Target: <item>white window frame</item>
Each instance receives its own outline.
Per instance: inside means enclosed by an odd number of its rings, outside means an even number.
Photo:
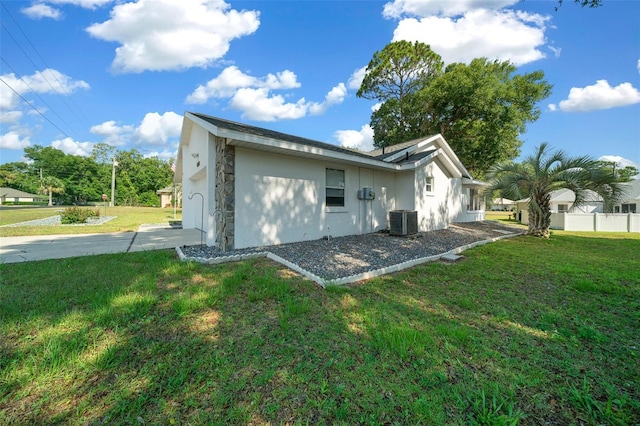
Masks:
[[[467,211],[481,211],[482,201],[479,191],[473,188],[469,188],[468,190],[468,194],[469,198],[467,206]]]
[[[426,176],[425,179],[425,188],[427,193],[432,194],[434,191],[434,177],[432,176]]]
[[[330,211],[333,209],[339,211],[344,209],[346,205],[346,174],[345,170],[326,167],[325,172],[325,207]],[[328,201],[329,195],[329,190],[342,190],[342,204],[338,205],[334,204],[330,205]],[[339,182],[337,186],[329,184],[329,170],[343,173],[342,174],[342,182]]]

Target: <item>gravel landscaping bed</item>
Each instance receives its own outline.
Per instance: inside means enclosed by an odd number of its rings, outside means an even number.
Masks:
[[[399,237],[380,232],[376,233],[317,240],[224,252],[214,247],[200,246],[190,246],[180,248],[187,258],[213,259],[264,252],[271,253],[325,280],[334,280],[384,268],[410,261],[440,255],[463,246],[504,236],[520,234],[523,230],[491,221],[460,223],[453,224],[447,229],[421,233],[408,237]]]
[[[90,226],[101,225],[111,220],[116,218],[118,216],[102,216],[96,219],[92,218],[87,219],[87,223],[83,224],[73,224],[61,225],[61,216],[57,215],[46,218],[28,221],[6,225],[3,226],[8,227],[36,226],[58,226],[56,225],[65,226]]]

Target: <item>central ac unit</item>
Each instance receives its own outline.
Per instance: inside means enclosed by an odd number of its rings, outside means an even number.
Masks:
[[[390,234],[398,236],[404,236],[416,234],[418,231],[417,211],[405,210],[395,210],[389,212]]]

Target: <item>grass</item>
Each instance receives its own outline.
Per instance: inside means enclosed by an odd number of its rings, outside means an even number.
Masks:
[[[172,252],[162,251],[96,256],[21,264],[0,265],[0,424],[422,424],[533,425],[541,424],[632,425],[640,421],[640,256],[640,234],[555,233],[550,240],[519,237],[471,249],[459,263],[431,263],[353,286],[322,289],[266,259],[214,266],[178,262]]]
[[[0,228],[0,237],[17,236],[65,234],[101,233],[118,232],[127,232],[136,231],[140,224],[159,223],[166,223],[174,218],[173,209],[169,209],[149,207],[107,207],[107,216],[116,216],[116,218],[102,225],[86,226],[36,226],[4,227]],[[56,207],[39,207],[31,208],[3,207],[0,211],[0,226],[32,220],[41,219],[57,215],[66,207],[58,206]],[[86,207],[92,209],[99,208],[100,214],[104,216],[104,207]],[[177,219],[181,220],[181,211],[177,210]]]

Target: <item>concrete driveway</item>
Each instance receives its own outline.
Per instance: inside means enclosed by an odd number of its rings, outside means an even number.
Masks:
[[[55,235],[38,236],[10,237],[0,238],[0,263],[12,263],[92,255],[164,249],[169,249],[185,245],[199,245],[201,241],[201,231],[194,229],[173,229],[168,227],[146,226],[142,225],[137,232],[107,233],[97,234]]]

